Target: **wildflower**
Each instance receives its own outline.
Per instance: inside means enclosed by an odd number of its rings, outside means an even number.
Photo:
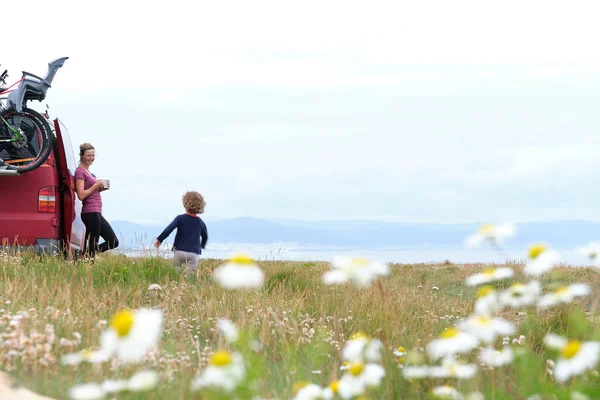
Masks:
[[[389,275],[389,266],[386,264],[375,262],[360,258],[342,257],[335,257],[331,263],[332,269],[324,274],[322,279],[325,284],[342,284],[347,282],[351,282],[358,286],[366,286],[379,276],[384,276]]]
[[[297,382],[294,386],[293,391],[295,395],[292,400],[317,400],[323,398],[323,388],[315,384],[307,382]]]
[[[160,285],[156,284],[151,284],[148,288],[148,295],[151,297],[156,297],[158,292],[162,291],[162,287]]]
[[[591,292],[589,285],[583,284],[573,284],[561,287],[555,290],[551,293],[544,295],[539,299],[538,306],[541,310],[555,305],[561,303],[569,303],[573,301],[575,297],[585,296],[590,294]]]
[[[501,335],[512,335],[516,329],[513,323],[501,318],[491,318],[487,316],[479,315],[473,315],[462,321],[458,325],[459,329],[463,330],[472,334],[482,341],[488,343],[494,342],[497,337]]]
[[[380,340],[371,338],[363,333],[356,333],[351,339],[346,342],[342,351],[342,356],[345,361],[352,362],[379,362],[381,358],[381,353],[382,343]]]
[[[242,356],[239,352],[218,351],[210,357],[209,364],[202,374],[194,379],[191,384],[191,390],[199,390],[207,388],[229,392],[233,391],[245,377],[246,373]]]
[[[406,361],[406,357],[405,357],[407,354],[404,347],[401,346],[399,347],[393,351],[393,355],[398,358],[397,359],[398,367],[403,368]]]
[[[450,386],[444,385],[442,386],[438,386],[433,388],[431,394],[434,399],[445,400],[463,400],[464,398],[462,394],[456,389]]]
[[[430,372],[430,367],[426,365],[412,365],[404,367],[402,372],[405,379],[409,380],[418,379],[422,379],[428,377]]]
[[[393,354],[397,357],[403,357],[406,355],[406,351],[404,347],[401,346],[399,347],[393,351]]]
[[[544,344],[549,348],[555,350],[561,350],[567,344],[568,340],[565,338],[561,336],[552,333],[548,333],[544,338]]]
[[[486,241],[493,245],[502,243],[504,239],[514,236],[516,230],[514,224],[484,224],[478,229],[476,233],[467,237],[464,243],[466,248],[473,248],[477,247]]]
[[[323,388],[322,397],[323,399],[328,400],[333,399],[339,392],[339,380],[333,380],[324,390]]]
[[[239,254],[234,256],[225,263],[214,270],[213,275],[214,279],[222,286],[227,289],[256,289],[262,286],[264,279],[264,273],[251,257],[243,254]]]
[[[481,315],[488,315],[501,310],[502,306],[499,302],[499,297],[498,293],[491,285],[485,285],[480,287],[477,291],[476,296],[477,298],[475,302],[474,309],[475,313]]]
[[[570,395],[570,400],[589,400],[589,397],[583,393],[577,391],[573,391]]]
[[[233,343],[237,341],[239,337],[239,333],[236,327],[230,320],[224,319],[218,319],[217,324],[218,328],[222,335],[226,338],[229,343]]]
[[[455,328],[449,328],[442,332],[442,333],[438,339],[435,339],[426,346],[428,354],[434,359],[438,359],[447,356],[453,356],[458,353],[465,353],[470,351],[478,345],[477,337],[470,333],[466,332],[462,332]]]
[[[600,242],[592,242],[584,246],[577,248],[576,251],[577,253],[585,256],[590,259],[590,260],[594,266],[600,266]]]
[[[345,399],[350,399],[362,394],[369,388],[379,386],[385,374],[385,370],[381,365],[372,363],[367,364],[360,362],[351,363],[347,373],[345,373],[339,381],[338,392],[341,397]]]
[[[466,282],[468,286],[473,286],[500,280],[512,277],[514,275],[514,271],[508,267],[501,267],[497,268],[489,268],[480,273],[467,277]]]
[[[465,398],[465,400],[485,400],[485,398],[483,394],[479,392],[470,392]]]
[[[487,347],[483,349],[479,352],[479,360],[483,363],[488,366],[495,367],[503,366],[511,363],[513,359],[513,352],[510,347],[505,346],[502,350],[497,350],[491,347]]]
[[[159,379],[159,375],[156,371],[148,370],[143,370],[136,373],[128,380],[127,385],[127,389],[132,392],[138,392],[150,390],[155,388],[158,383]]]
[[[118,379],[120,380],[105,380],[101,385],[102,389],[108,394],[112,394],[117,393],[124,391],[128,389],[128,380],[122,379]]]
[[[524,269],[524,273],[528,275],[539,276],[553,268],[560,260],[560,256],[558,252],[543,244],[535,244],[529,247],[528,256],[529,259]]]
[[[443,360],[441,365],[431,366],[429,369],[429,376],[433,378],[448,378],[467,379],[471,378],[476,374],[477,368],[474,364],[464,364],[450,358],[447,358]]]
[[[527,283],[528,284],[519,283],[515,283],[507,289],[499,294],[499,301],[501,305],[516,308],[533,304],[536,302],[541,292],[541,286],[539,282],[534,280]]]
[[[564,382],[573,376],[578,375],[589,369],[595,368],[598,363],[600,356],[600,342],[583,342],[576,340],[569,340],[563,347],[560,352],[560,356],[554,367],[554,376],[557,382]]]
[[[101,385],[93,383],[88,383],[79,385],[73,387],[68,390],[68,397],[74,400],[91,400],[104,399],[107,393],[102,389]]]
[[[112,355],[116,354],[120,361],[126,363],[142,361],[148,350],[157,343],[160,337],[162,329],[163,317],[162,311],[153,309],[139,309],[135,311],[123,310],[116,313],[111,319],[109,323],[109,328],[102,333],[100,339],[102,351]]]
[[[83,362],[96,363],[101,363],[106,361],[110,358],[111,354],[103,349],[98,351],[87,349],[85,349],[78,352],[66,354],[62,356],[60,360],[61,364],[66,365],[73,366],[78,365]]]

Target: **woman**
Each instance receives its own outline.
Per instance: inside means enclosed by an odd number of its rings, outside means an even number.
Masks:
[[[102,201],[100,192],[108,190],[108,185],[102,180],[98,180],[89,170],[95,159],[95,148],[89,143],[80,144],[80,163],[75,172],[75,181],[77,196],[83,203],[83,207],[81,213],[82,220],[86,227],[86,238],[84,246],[84,253],[93,258],[95,255],[96,251],[103,252],[118,247],[119,242],[112,228],[102,215]],[[102,244],[98,244],[100,236],[105,240]]]

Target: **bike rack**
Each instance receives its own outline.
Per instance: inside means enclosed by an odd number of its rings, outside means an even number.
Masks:
[[[0,176],[15,176],[19,175],[19,172],[14,170],[8,170],[4,169],[7,167],[0,167]]]

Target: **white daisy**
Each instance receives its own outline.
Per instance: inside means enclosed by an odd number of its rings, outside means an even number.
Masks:
[[[489,315],[502,309],[502,306],[499,301],[499,295],[497,291],[491,285],[485,285],[478,288],[476,295],[477,298],[474,305],[474,310],[476,314],[483,315]]]
[[[163,312],[155,309],[146,309],[142,308],[135,311],[126,310],[122,310],[116,313],[110,320],[108,329],[103,332],[100,337],[101,347],[101,351],[117,356],[124,363],[138,362],[142,361],[149,349],[155,345],[158,341],[162,332],[163,316]]]
[[[404,378],[408,380],[418,379],[422,379],[428,377],[430,372],[430,367],[426,365],[411,365],[409,366],[405,366],[402,371]]]
[[[429,367],[429,376],[433,378],[446,378],[469,379],[476,375],[477,367],[473,364],[467,364],[461,363],[455,360],[456,359],[447,358],[442,361],[441,365],[437,365]]]
[[[306,382],[297,382],[294,386],[293,392],[296,393],[292,400],[318,400],[323,399],[323,391],[325,390],[318,385],[312,383]]]
[[[242,355],[236,352],[218,351],[211,356],[209,364],[205,369],[200,376],[198,376],[191,382],[191,390],[200,390],[204,388],[209,388],[214,390],[231,392],[245,379],[246,373]]]
[[[111,354],[104,349],[96,350],[85,349],[78,352],[71,353],[63,355],[60,360],[61,364],[66,365],[72,366],[77,365],[83,362],[96,363],[101,363],[106,361],[110,358]]]
[[[519,283],[515,283],[499,294],[499,301],[502,306],[517,308],[534,304],[537,300],[541,292],[541,286],[539,282],[534,280],[527,283],[528,284]]]
[[[511,363],[514,357],[513,351],[510,347],[506,346],[501,350],[497,350],[491,347],[487,347],[483,349],[479,352],[479,360],[484,364],[488,366],[494,367],[498,367],[506,365]]]
[[[589,295],[591,293],[591,289],[589,285],[585,284],[572,284],[568,286],[561,287],[548,294],[543,295],[539,300],[538,305],[539,309],[544,309],[555,305],[561,303],[570,303],[577,297]]]
[[[528,253],[528,261],[524,269],[524,273],[528,275],[539,276],[547,272],[560,262],[560,256],[558,252],[550,248],[544,244],[535,244],[530,247]]]
[[[516,229],[514,224],[484,224],[478,229],[476,233],[467,237],[464,243],[466,248],[474,248],[479,246],[486,241],[492,244],[501,244],[505,238],[508,238],[514,236]]]
[[[324,388],[322,394],[322,398],[325,400],[330,400],[334,398],[339,392],[339,380],[334,380],[327,386],[329,387]]]
[[[439,359],[443,357],[451,357],[459,353],[466,353],[478,346],[478,339],[473,334],[466,332],[462,332],[455,328],[448,328],[444,331],[443,331],[439,338],[433,340],[427,344],[426,349],[432,359]]]
[[[322,279],[325,284],[341,284],[350,282],[358,286],[367,286],[375,279],[379,276],[389,275],[389,265],[377,262],[373,262],[363,258],[341,257],[335,257],[331,263],[332,269],[324,274]]]
[[[577,391],[573,391],[570,395],[570,400],[588,400],[591,398],[585,394]]]
[[[480,273],[467,277],[466,282],[468,286],[473,286],[500,280],[509,278],[513,276],[514,272],[512,268],[506,267],[499,267],[497,268],[488,268]]]
[[[462,394],[456,389],[450,386],[444,385],[442,386],[438,386],[433,388],[431,393],[433,398],[437,400],[463,400],[464,398]]]
[[[213,277],[221,286],[227,289],[256,289],[262,286],[264,279],[264,273],[251,257],[243,254],[239,254],[234,256],[225,263],[214,270]]]
[[[600,356],[600,342],[582,342],[575,340],[569,340],[565,346],[561,349],[560,358],[556,361],[553,373],[555,380],[561,383],[564,382],[573,376],[581,374],[587,370],[595,368],[598,363]]]
[[[67,394],[70,399],[77,400],[93,400],[104,399],[107,393],[102,389],[101,385],[93,383],[86,383],[88,384],[83,384],[72,387],[69,389]]]
[[[356,333],[351,339],[346,342],[342,351],[342,359],[349,362],[379,362],[381,359],[382,342],[380,340],[371,338],[363,333]]]
[[[132,392],[138,392],[150,390],[156,387],[159,381],[160,377],[158,372],[150,370],[143,370],[134,374],[127,382],[127,389]]]
[[[230,320],[224,319],[218,319],[217,324],[218,328],[222,335],[226,338],[229,343],[233,343],[237,341],[239,337],[239,333],[236,327]]]
[[[600,242],[591,242],[584,246],[576,248],[576,252],[590,259],[591,263],[595,266],[600,266]]]
[[[483,394],[479,392],[472,392],[465,396],[465,400],[485,400],[485,398]]]
[[[544,338],[544,344],[549,348],[555,350],[560,350],[566,346],[568,339],[564,337],[552,333],[548,333]]]
[[[121,379],[117,380],[106,380],[100,384],[102,388],[106,393],[112,394],[117,393],[124,391],[128,389],[128,380],[124,379]]]
[[[473,315],[459,322],[458,327],[462,330],[470,333],[477,337],[480,340],[486,343],[493,343],[498,336],[508,336],[513,334],[516,330],[515,325],[511,322],[501,318],[492,318],[488,316],[480,315]]]
[[[351,399],[364,393],[369,388],[375,387],[379,386],[385,374],[385,370],[381,365],[372,363],[367,364],[360,362],[355,363],[351,363],[347,373],[345,373],[339,381],[338,388],[339,395],[344,399]]]

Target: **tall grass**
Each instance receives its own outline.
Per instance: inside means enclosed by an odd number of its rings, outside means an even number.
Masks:
[[[431,387],[448,382],[454,384],[464,393],[478,390],[491,399],[520,399],[538,393],[567,399],[571,390],[578,389],[600,399],[600,378],[595,374],[558,386],[546,372],[546,360],[553,357],[540,343],[548,331],[600,341],[600,327],[595,321],[600,290],[600,274],[590,269],[560,268],[566,282],[586,282],[592,287],[593,295],[574,304],[547,311],[507,311],[503,316],[518,323],[525,338],[522,347],[528,352],[508,367],[480,371],[474,379],[458,382],[438,379],[415,382],[405,380],[391,351],[401,345],[408,350],[422,348],[443,330],[472,312],[476,289],[464,285],[466,277],[481,270],[482,265],[392,265],[392,276],[363,289],[347,286],[324,286],[320,277],[327,268],[326,263],[274,261],[260,263],[267,277],[262,290],[234,293],[222,289],[211,280],[211,272],[223,261],[211,259],[201,260],[196,276],[187,276],[159,257],[130,258],[119,255],[105,255],[95,262],[69,262],[56,257],[0,253],[0,369],[7,371],[25,386],[41,394],[63,399],[68,388],[78,383],[128,376],[141,366],[121,366],[116,363],[70,367],[61,365],[58,360],[62,354],[97,345],[103,324],[118,308],[159,307],[165,312],[165,329],[158,349],[149,355],[143,366],[158,370],[163,378],[158,388],[150,393],[120,395],[116,398],[191,399],[202,397],[188,389],[190,381],[205,365],[210,354],[216,349],[228,346],[215,329],[216,318],[230,318],[241,329],[248,340],[256,340],[262,346],[245,354],[252,362],[251,374],[258,379],[253,391],[265,398],[291,398],[294,381],[305,380],[324,385],[340,375],[341,349],[346,339],[360,330],[384,342],[383,363],[387,373],[381,389],[372,395],[382,399],[425,398]],[[164,289],[155,296],[147,288],[156,283]],[[517,271],[516,279],[522,278],[519,265],[513,265]],[[22,317],[17,324],[12,317],[20,313]]]

